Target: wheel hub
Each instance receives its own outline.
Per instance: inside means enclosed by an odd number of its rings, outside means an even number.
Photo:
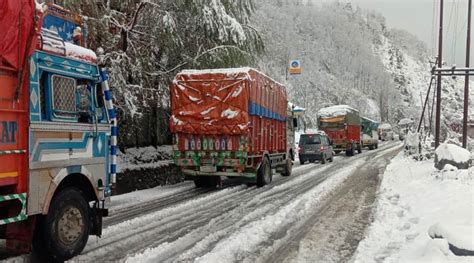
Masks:
[[[69,245],[73,243],[79,239],[84,229],[83,216],[78,208],[74,207],[68,207],[64,212],[60,218],[58,224],[58,232],[59,240],[64,244]]]

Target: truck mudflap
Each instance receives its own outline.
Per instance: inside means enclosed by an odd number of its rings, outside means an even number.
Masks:
[[[26,198],[27,194],[25,193],[22,193],[18,194],[12,194],[1,196],[0,197],[0,203],[3,202],[16,200],[20,201],[22,207],[18,215],[17,215],[13,217],[2,219],[0,219],[0,225],[4,225],[12,223],[14,223],[25,220],[28,218],[26,211]]]

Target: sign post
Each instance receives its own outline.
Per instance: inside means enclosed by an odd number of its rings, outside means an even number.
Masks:
[[[290,75],[296,75],[301,74],[302,70],[300,61],[298,60],[291,60],[289,66],[289,71]]]

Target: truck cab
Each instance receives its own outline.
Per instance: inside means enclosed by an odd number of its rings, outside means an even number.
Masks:
[[[42,24],[42,29],[35,29],[27,43],[34,45],[32,53],[25,53],[24,61],[12,66],[6,57],[0,57],[0,84],[4,87],[0,92],[0,121],[4,138],[0,144],[0,239],[6,239],[7,249],[14,253],[28,253],[31,245],[38,254],[55,261],[66,260],[80,253],[86,244],[89,235],[101,236],[103,216],[107,216],[106,201],[111,195],[114,171],[111,141],[114,113],[106,107],[107,76],[98,66],[96,54],[84,46],[84,36],[80,34],[83,25],[80,17],[52,3],[41,4],[35,12]],[[10,1],[13,16],[15,11],[22,12],[33,7]]]

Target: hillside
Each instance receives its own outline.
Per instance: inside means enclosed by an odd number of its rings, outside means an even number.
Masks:
[[[260,64],[263,69],[289,86],[291,100],[307,109],[307,121],[310,126],[314,126],[317,111],[324,106],[332,104],[346,104],[360,109],[361,114],[378,120],[396,123],[403,118],[412,118],[418,122],[421,112],[422,100],[426,95],[430,81],[430,57],[426,45],[414,36],[402,30],[387,29],[384,17],[377,13],[342,3],[304,4],[296,2],[260,0],[257,5],[257,13],[254,17],[254,22],[262,33],[266,48],[266,54],[261,60]],[[463,79],[455,79],[445,78],[443,84],[443,138],[457,139],[462,116]],[[285,76],[286,65],[290,59],[298,59],[302,61],[303,73],[297,76]],[[424,123],[429,127],[429,118]]]

